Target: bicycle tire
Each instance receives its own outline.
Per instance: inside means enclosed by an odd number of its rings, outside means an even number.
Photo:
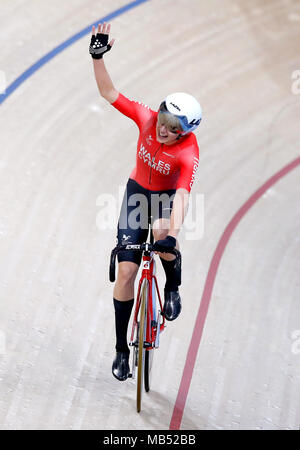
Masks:
[[[153,363],[154,351],[154,349],[148,350],[146,350],[145,357],[145,362],[144,379],[145,391],[148,392],[150,391],[151,377],[151,371]],[[157,318],[157,314],[156,293],[156,287],[154,281],[152,283],[152,297],[153,319],[156,320],[160,320]],[[155,271],[155,260],[154,263],[154,267],[153,271]]]
[[[147,350],[145,353],[145,360],[144,377],[145,391],[148,392],[150,391],[150,376],[153,360],[154,352],[153,354],[153,349],[151,350]]]
[[[144,378],[145,356],[145,347],[144,345],[146,337],[146,325],[147,321],[146,319],[148,299],[148,280],[144,280],[142,287],[141,292],[140,317],[139,327],[138,346],[138,356],[137,379],[137,412],[141,412],[142,395]]]

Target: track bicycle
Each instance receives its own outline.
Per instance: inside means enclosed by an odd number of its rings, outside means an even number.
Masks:
[[[112,251],[110,263],[109,276],[111,282],[115,282],[115,262],[118,252],[126,250],[142,252],[142,270],[139,282],[131,335],[130,341],[129,345],[133,347],[132,356],[132,372],[129,376],[137,380],[137,391],[136,402],[137,412],[141,412],[143,386],[147,393],[150,389],[150,377],[153,360],[153,350],[159,347],[160,334],[165,328],[165,318],[162,313],[163,308],[156,275],[156,269],[155,254],[153,250],[153,235],[150,229],[150,243],[117,245]],[[167,252],[175,255],[177,268],[181,268],[181,254],[178,250],[174,249]]]

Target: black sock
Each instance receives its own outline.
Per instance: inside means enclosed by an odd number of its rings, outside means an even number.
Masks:
[[[129,352],[129,348],[127,342],[127,333],[128,325],[130,318],[132,308],[134,303],[134,299],[127,301],[119,301],[114,298],[113,300],[114,304],[115,312],[115,318],[116,340],[116,351],[121,352]]]
[[[166,278],[165,290],[170,291],[177,291],[178,287],[181,283],[181,270],[176,270],[175,267],[176,259],[169,261],[160,258],[164,269],[165,270]]]

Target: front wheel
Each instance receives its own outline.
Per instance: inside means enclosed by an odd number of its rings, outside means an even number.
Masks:
[[[137,412],[141,411],[142,394],[144,377],[145,365],[145,348],[146,332],[147,318],[148,292],[149,287],[148,280],[145,279],[142,286],[141,291],[141,298],[139,314],[139,321],[138,344],[138,353],[137,357],[138,361],[137,368]]]
[[[145,355],[145,366],[144,375],[145,391],[148,392],[150,391],[150,378],[153,361],[154,350],[153,349],[151,350],[146,350]]]

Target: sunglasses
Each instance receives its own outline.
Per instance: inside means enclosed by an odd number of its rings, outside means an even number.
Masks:
[[[179,128],[175,126],[165,125],[165,124],[163,119],[160,114],[158,114],[158,119],[157,117],[158,125],[160,126],[164,125],[166,126],[167,130],[172,133],[175,134],[179,134],[183,131],[179,129]],[[159,111],[159,113],[162,112],[160,113],[164,114],[168,111]],[[168,114],[170,114],[169,112]]]
[[[176,115],[176,118],[178,118],[183,132],[185,132],[189,131],[192,125],[199,125],[201,120],[200,118],[198,121],[193,120],[190,124],[188,121],[187,117],[185,116]],[[160,106],[159,111],[159,112],[171,114],[173,114],[168,111],[165,100]]]

